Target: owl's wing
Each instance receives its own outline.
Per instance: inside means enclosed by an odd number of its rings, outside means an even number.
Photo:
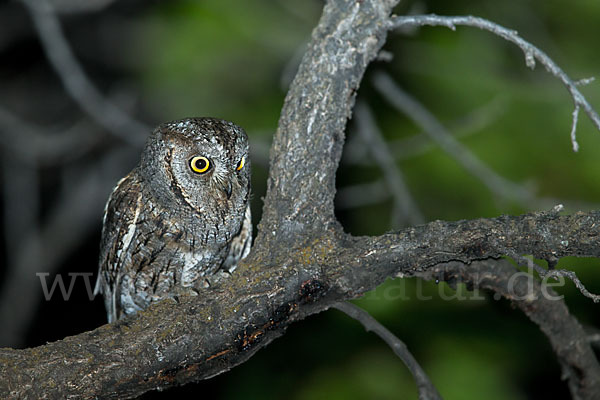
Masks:
[[[128,248],[136,231],[136,225],[142,205],[140,179],[136,168],[131,173],[119,181],[108,199],[104,213],[102,234],[100,246],[99,271],[94,294],[102,293],[103,294],[109,322],[116,321],[121,313],[119,298],[121,281],[120,277],[123,270]]]
[[[232,272],[236,268],[239,261],[247,256],[250,251],[252,242],[252,232],[251,213],[250,204],[248,204],[242,225],[238,234],[232,239],[228,254],[222,267],[225,271]]]

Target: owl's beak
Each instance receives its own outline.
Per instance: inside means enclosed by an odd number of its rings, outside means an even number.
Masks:
[[[230,199],[232,192],[232,185],[231,181],[227,180],[227,181],[223,186],[223,191],[224,191],[226,195],[228,200]]]

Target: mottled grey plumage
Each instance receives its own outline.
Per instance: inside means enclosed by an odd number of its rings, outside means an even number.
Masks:
[[[192,118],[163,124],[157,127],[147,141],[139,165],[117,184],[106,205],[100,250],[99,271],[95,292],[103,294],[109,322],[147,307],[150,303],[175,295],[180,288],[201,289],[209,284],[210,276],[220,271],[232,272],[239,260],[247,255],[250,249],[252,232],[249,203],[250,177],[247,136],[241,128],[229,122],[211,118]]]

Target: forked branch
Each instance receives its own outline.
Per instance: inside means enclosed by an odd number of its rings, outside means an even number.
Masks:
[[[63,33],[59,20],[48,0],[22,0],[23,4],[28,8],[47,57],[50,63],[61,80],[67,92],[88,115],[107,130],[128,143],[137,147],[142,145],[148,133],[150,128],[132,118],[105,98],[92,83],[77,60]]]

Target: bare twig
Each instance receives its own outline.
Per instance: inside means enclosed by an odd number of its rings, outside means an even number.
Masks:
[[[578,119],[578,117],[580,109],[579,104],[576,103],[574,109],[572,113],[572,123],[570,135],[571,140],[574,153],[575,151],[576,153],[579,149],[579,145],[576,138],[576,130]]]
[[[463,138],[479,132],[506,111],[506,98],[502,95],[498,95],[487,103],[454,120],[451,127],[449,129],[456,138]],[[420,132],[401,139],[392,139],[386,142],[395,160],[398,161],[422,155],[436,147],[437,143],[431,140],[427,134]],[[373,165],[372,160],[365,156],[367,150],[361,141],[351,136],[347,140],[344,147],[343,163],[362,165]]]
[[[574,82],[577,86],[585,86],[595,82],[596,78],[594,77],[589,77],[587,78],[583,78],[578,80]]]
[[[580,292],[585,296],[591,299],[596,303],[600,302],[600,295],[594,294],[589,292],[577,276],[575,272],[568,270],[561,269],[559,270],[554,270],[546,271],[541,277],[547,278],[566,277],[572,281]]]
[[[355,113],[357,124],[357,128],[372,155],[373,162],[379,166],[383,174],[385,180],[394,198],[394,209],[392,221],[392,227],[397,229],[405,222],[412,224],[418,224],[423,223],[424,219],[416,203],[412,197],[401,172],[390,153],[369,109],[364,103],[358,103],[355,108]]]
[[[451,127],[449,124],[449,130],[456,139],[469,137],[480,132],[487,126],[498,119],[502,115],[506,113],[507,104],[505,95],[498,95],[486,103],[451,122]],[[431,149],[436,147],[437,142],[431,140],[428,134],[422,132],[419,134],[403,139],[390,141],[389,145],[396,160],[400,160],[421,155]]]
[[[525,265],[531,270],[535,270],[541,278],[546,279],[553,278],[555,279],[559,277],[570,279],[581,293],[586,297],[590,298],[596,303],[600,302],[600,295],[591,293],[579,279],[574,271],[561,269],[560,270],[552,269],[547,270],[541,266],[537,264],[531,259],[518,254],[512,251],[508,250],[507,255],[514,259],[520,265]]]
[[[518,201],[519,203],[529,205],[535,199],[529,190],[502,177],[492,170],[450,134],[434,115],[415,99],[401,89],[389,75],[380,72],[374,76],[373,81],[375,87],[390,103],[401,111],[423,129],[426,134],[440,145],[442,149],[450,155],[468,171],[479,179],[493,193],[500,197]]]
[[[407,367],[413,376],[418,388],[420,400],[441,400],[441,397],[427,375],[410,352],[404,342],[403,342],[390,331],[381,324],[366,311],[349,302],[335,303],[332,307],[342,312],[361,323],[366,330],[374,333],[387,343],[388,345]]]
[[[488,31],[503,38],[517,45],[524,53],[527,67],[534,69],[537,59],[545,68],[545,69],[562,82],[570,93],[574,103],[574,108],[571,132],[571,140],[573,149],[576,153],[579,147],[575,135],[578,113],[581,106],[599,131],[600,129],[600,117],[581,93],[577,87],[577,82],[575,82],[544,52],[532,44],[521,38],[515,30],[511,30],[485,19],[471,16],[440,16],[433,14],[428,15],[408,16],[396,16],[391,19],[389,25],[391,29],[415,26],[422,26],[426,25],[437,26],[445,26],[455,31],[457,25],[469,26]]]
[[[137,147],[143,143],[150,129],[145,125],[135,120],[125,113],[104,97],[88,78],[76,59],[62,31],[59,21],[48,0],[22,0],[31,15],[40,40],[48,59],[61,80],[68,93],[91,118],[110,132],[128,143]]]

